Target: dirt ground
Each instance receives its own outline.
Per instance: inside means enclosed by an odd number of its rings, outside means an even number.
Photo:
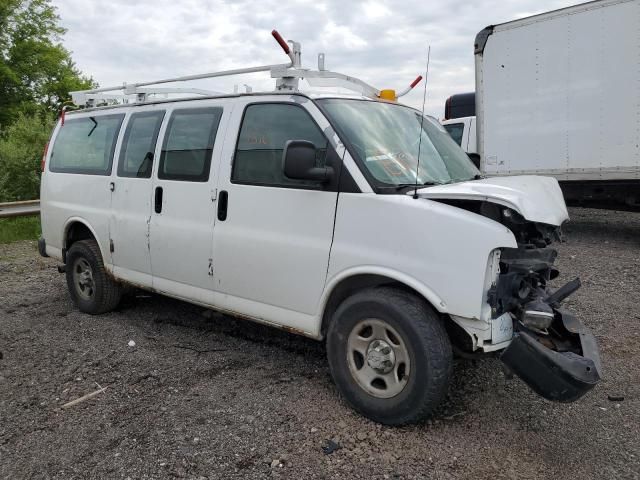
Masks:
[[[601,479],[640,478],[640,214],[573,209],[571,223],[565,228],[567,242],[559,246],[560,283],[580,275],[584,285],[567,303],[598,337],[605,370],[603,380],[593,391],[574,404],[555,404],[537,397],[519,379],[506,380],[497,359],[456,360],[453,383],[447,400],[437,417],[421,425],[398,428],[383,427],[358,416],[343,403],[330,379],[323,344],[244,321],[218,315],[189,304],[140,292],[127,299],[117,312],[95,317],[79,313],[69,301],[63,275],[57,274],[55,261],[38,257],[33,241],[0,246],[0,442],[0,478],[23,478],[231,478],[502,479]],[[85,402],[64,410],[60,406],[102,386],[107,390]],[[342,447],[328,456],[321,449],[328,438]],[[622,401],[610,401],[609,396],[625,397]]]

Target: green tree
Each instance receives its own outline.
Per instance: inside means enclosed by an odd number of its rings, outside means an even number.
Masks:
[[[55,122],[46,115],[36,114],[19,114],[13,124],[4,131],[5,135],[0,138],[0,202],[7,201],[29,200],[39,198],[40,178],[40,167],[43,151]]]
[[[22,113],[33,114],[43,110],[53,117],[61,108],[64,101],[68,100],[69,91],[92,88],[95,84],[90,78],[83,76],[74,64],[69,53],[61,44],[61,39],[66,30],[59,25],[59,18],[54,7],[50,4],[50,0],[0,0],[0,128],[4,130]]]
[[[61,39],[66,30],[59,25],[60,20],[49,0],[0,0],[0,202],[39,198],[40,163],[44,146],[48,140],[54,121],[64,102],[68,99],[70,91],[92,88],[95,84],[90,78],[83,76],[74,64],[69,53],[61,44]]]

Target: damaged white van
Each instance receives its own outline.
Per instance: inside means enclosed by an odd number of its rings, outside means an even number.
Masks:
[[[42,223],[41,254],[61,259],[71,297],[81,311],[97,315],[117,308],[124,285],[131,285],[326,341],[328,364],[339,391],[356,410],[378,422],[394,425],[417,421],[431,413],[446,395],[452,368],[452,352],[500,352],[504,363],[539,394],[554,401],[575,401],[599,381],[600,361],[594,337],[572,314],[560,308],[560,302],[580,286],[577,280],[555,290],[549,284],[558,274],[553,246],[568,215],[556,179],[531,176],[485,179],[437,121],[395,101],[399,93],[376,89],[359,80],[325,70],[322,57],[317,72],[300,68],[300,44],[287,44],[274,33],[292,62],[242,70],[269,71],[278,83],[274,92],[212,95],[197,89],[190,98],[156,100],[147,84],[124,85],[120,98],[104,89],[74,93],[75,102],[89,107],[66,113],[57,124],[44,160],[41,193]],[[301,94],[297,84],[302,77],[313,85],[356,89],[357,94]],[[135,95],[134,103],[114,103],[126,95]],[[187,78],[238,74],[235,70]]]

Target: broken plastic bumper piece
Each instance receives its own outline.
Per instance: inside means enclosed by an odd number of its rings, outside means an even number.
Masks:
[[[601,365],[597,344],[595,338],[588,329],[569,312],[559,309],[554,309],[554,319],[549,329],[544,332],[536,331],[522,326],[515,333],[512,341],[501,356],[501,360],[517,375],[537,393],[547,399],[562,402],[570,402],[578,399],[595,386],[600,379]]]

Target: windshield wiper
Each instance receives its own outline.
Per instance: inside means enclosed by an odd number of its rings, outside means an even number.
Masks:
[[[440,182],[426,181],[428,182],[421,183],[415,184],[417,183],[405,183],[396,185],[393,187],[397,191],[401,190],[401,189],[410,187],[413,188],[421,188],[425,186],[429,186],[442,185],[445,183]]]

